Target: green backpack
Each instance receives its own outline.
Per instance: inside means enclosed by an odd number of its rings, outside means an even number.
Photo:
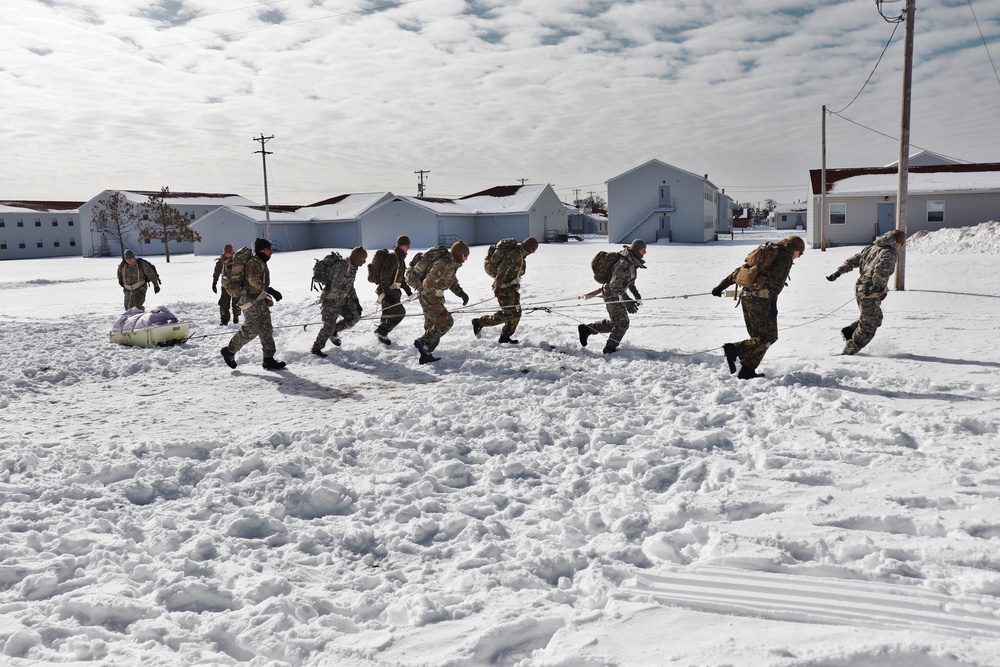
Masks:
[[[513,238],[506,238],[496,243],[491,245],[488,250],[484,263],[485,272],[492,278],[496,278],[501,263],[512,250],[516,249],[518,242]]]
[[[769,269],[776,259],[780,251],[779,245],[770,242],[766,242],[752,251],[746,258],[744,263],[738,270],[734,279],[734,283],[749,290],[755,291],[763,287],[767,277]]]
[[[329,287],[332,281],[333,272],[338,265],[346,260],[338,253],[334,251],[330,253],[325,257],[315,261],[314,265],[310,291],[316,290],[322,292],[326,291]]]
[[[440,245],[423,252],[416,253],[410,263],[405,275],[405,280],[409,286],[415,289],[420,289],[431,265],[451,251],[447,246]]]
[[[239,299],[246,295],[247,289],[245,273],[245,269],[247,262],[253,255],[253,251],[248,247],[244,246],[237,251],[224,263],[221,280],[224,289],[233,299]]]
[[[599,251],[592,260],[591,266],[595,281],[603,285],[609,282],[613,275],[614,266],[621,257],[618,252],[608,251]]]

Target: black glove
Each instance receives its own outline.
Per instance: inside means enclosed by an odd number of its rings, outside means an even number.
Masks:
[[[832,282],[836,280],[839,276],[839,274],[835,273],[831,274],[826,277],[827,280]]]
[[[630,290],[634,297],[637,301],[641,301],[642,298],[639,292],[636,287],[632,286]]]
[[[637,312],[639,308],[639,303],[634,300],[625,301],[623,305],[628,313],[633,314]]]
[[[214,284],[212,286],[212,291],[217,294],[218,293],[217,286],[218,285]]]
[[[401,284],[402,290],[406,293],[407,297],[413,296],[412,295],[412,291],[410,287],[405,282]]]
[[[462,305],[464,306],[468,304],[469,300],[469,296],[464,292],[463,292],[459,294],[459,295],[462,300]]]
[[[359,314],[363,313],[363,309],[361,305],[360,300],[356,295],[353,299],[353,302]]]
[[[722,297],[724,289],[721,285],[712,289],[711,294],[716,297]]]
[[[154,286],[154,294],[157,293],[159,293],[160,289],[160,285],[158,283],[154,283],[153,288]]]
[[[267,294],[274,298],[277,301],[281,301],[282,297],[281,293],[275,289],[268,286],[265,290]]]

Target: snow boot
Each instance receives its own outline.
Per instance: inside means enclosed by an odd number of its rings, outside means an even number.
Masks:
[[[855,327],[850,326],[846,326],[840,330],[845,342],[850,342],[852,339],[855,331]]]
[[[736,373],[737,369],[736,362],[738,358],[738,353],[735,344],[729,343],[723,344],[723,349],[730,373]]]
[[[483,328],[479,318],[472,319],[472,324],[474,336],[478,339],[480,335]]]
[[[435,362],[440,360],[440,358],[434,357],[429,350],[425,342],[422,338],[419,338],[414,341],[414,346],[420,352],[419,364],[425,364]]]
[[[588,339],[595,331],[585,324],[580,324],[578,327],[579,339],[582,347],[586,347]]]
[[[273,356],[271,357],[264,357],[262,367],[267,370],[280,370],[286,368],[286,362],[276,360]]]
[[[337,333],[335,333],[329,338],[330,342],[336,346],[341,346],[342,342]]]
[[[761,378],[765,377],[763,374],[757,373],[755,369],[744,366],[742,366],[737,376],[739,379],[748,380],[748,379]]]
[[[500,335],[498,342],[501,344],[518,344],[520,340],[514,339],[507,335]]]
[[[226,364],[232,369],[237,368],[237,363],[235,359],[235,354],[231,351],[228,346],[221,348],[221,354]]]
[[[387,346],[391,345],[391,341],[386,334],[380,332],[376,330],[375,334],[378,340],[382,343]]]
[[[610,338],[605,345],[603,350],[603,354],[611,354],[615,353],[618,349],[618,344],[614,343]]]
[[[311,349],[311,353],[317,356],[321,357],[326,358],[328,355],[321,350],[323,349],[316,348]]]

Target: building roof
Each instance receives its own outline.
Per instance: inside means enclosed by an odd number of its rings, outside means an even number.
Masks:
[[[202,206],[252,206],[257,204],[242,196],[234,194],[194,192],[171,192],[163,199],[168,205]],[[159,195],[161,191],[131,190],[120,190],[112,189],[105,192],[119,191],[129,202],[141,204],[146,203],[151,195]],[[100,194],[94,200],[99,199],[104,193]]]
[[[1000,191],[1000,163],[937,165],[912,167],[908,170],[907,193],[981,192]],[[830,169],[826,171],[827,193],[844,196],[881,195],[896,195],[898,184],[898,169],[887,167],[872,168]],[[810,170],[811,193],[820,194],[822,170]]]
[[[496,215],[522,213],[529,211],[548,186],[547,184],[499,186],[459,198],[457,202],[470,213],[481,214],[492,214]]]
[[[58,212],[77,211],[85,202],[46,201],[26,200],[4,200],[0,202],[0,211],[5,212],[17,212],[21,211],[44,212]]]
[[[610,183],[650,164],[655,163],[669,168],[697,179],[707,181],[712,187],[717,189],[715,185],[709,181],[707,174],[701,175],[674,166],[657,159],[652,159],[646,162],[607,180],[606,183]]]
[[[926,150],[921,150],[908,156],[908,165],[912,167],[917,166],[949,165],[961,164],[960,161]],[[884,166],[898,169],[899,160],[896,160],[891,163]]]
[[[382,192],[349,194],[340,195],[299,209],[298,213],[310,220],[330,221],[345,220],[354,220],[376,205],[393,194],[387,191]]]

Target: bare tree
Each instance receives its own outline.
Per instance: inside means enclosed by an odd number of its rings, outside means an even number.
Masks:
[[[777,207],[777,203],[774,199],[765,199],[764,205],[765,209],[769,212],[773,212]]]
[[[164,246],[166,261],[170,263],[169,241],[188,242],[194,242],[202,240],[200,234],[190,228],[191,220],[187,214],[182,213],[176,208],[167,203],[166,198],[170,195],[168,186],[163,186],[160,192],[149,196],[148,201],[142,204],[143,220],[139,222],[139,240],[160,240]]]
[[[607,202],[600,196],[591,195],[584,199],[578,200],[574,203],[578,208],[589,211],[599,210],[603,211],[607,211]]]
[[[139,228],[139,216],[131,202],[119,191],[115,191],[106,199],[100,200],[95,204],[92,215],[91,228],[107,235],[119,245],[123,260],[127,239],[132,232]]]

